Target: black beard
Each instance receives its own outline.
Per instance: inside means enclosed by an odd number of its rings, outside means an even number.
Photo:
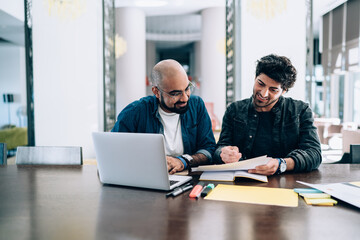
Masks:
[[[174,104],[174,107],[169,107],[166,104],[163,99],[162,95],[160,95],[160,106],[169,111],[174,113],[181,114],[185,113],[188,109],[188,103],[185,107],[177,108],[176,107],[175,108],[176,104],[182,103],[184,102],[179,102],[179,101]]]
[[[263,106],[257,105],[256,102],[255,96],[256,97],[253,93],[252,99],[253,97],[253,103],[254,107],[261,108],[265,108],[274,103],[275,102],[276,102],[280,99],[276,99]]]

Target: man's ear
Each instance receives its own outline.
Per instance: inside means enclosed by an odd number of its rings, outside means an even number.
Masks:
[[[157,98],[160,99],[160,93],[159,89],[155,86],[152,86],[152,91]]]
[[[283,91],[281,95],[283,95],[288,92],[288,89],[283,89]]]

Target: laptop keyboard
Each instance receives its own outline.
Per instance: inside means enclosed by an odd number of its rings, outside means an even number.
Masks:
[[[180,181],[170,180],[169,179],[170,185],[171,186],[174,184],[178,183]]]

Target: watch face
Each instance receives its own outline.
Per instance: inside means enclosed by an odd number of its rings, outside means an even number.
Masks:
[[[280,169],[281,172],[285,172],[286,170],[286,164],[283,162],[281,162]]]
[[[185,160],[188,160],[190,163],[193,159],[189,154],[185,154],[181,156],[187,159]]]

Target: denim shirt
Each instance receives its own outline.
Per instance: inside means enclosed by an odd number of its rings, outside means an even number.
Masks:
[[[182,137],[184,148],[184,154],[188,154],[192,155],[196,153],[203,153],[208,159],[210,164],[212,161],[212,156],[215,150],[216,145],[211,125],[211,121],[204,104],[203,100],[197,96],[190,96],[188,103],[189,109],[184,113],[180,115]],[[163,134],[164,130],[160,120],[160,116],[158,112],[158,99],[154,96],[147,96],[131,103],[122,110],[118,116],[117,121],[111,132],[125,132],[148,133],[159,133]]]
[[[271,156],[282,158],[292,158],[295,163],[294,172],[306,171],[310,171],[318,168],[322,160],[320,143],[316,128],[313,123],[313,115],[309,105],[301,101],[289,98],[285,98],[281,96],[276,104],[271,110],[275,115],[272,133],[273,145],[280,156]],[[215,163],[223,163],[220,157],[221,148],[225,146],[237,146],[242,154],[243,159],[246,159],[251,153],[257,129],[259,118],[257,113],[253,105],[252,98],[238,101],[231,104],[227,109],[223,119],[222,129],[215,153],[213,157]]]

